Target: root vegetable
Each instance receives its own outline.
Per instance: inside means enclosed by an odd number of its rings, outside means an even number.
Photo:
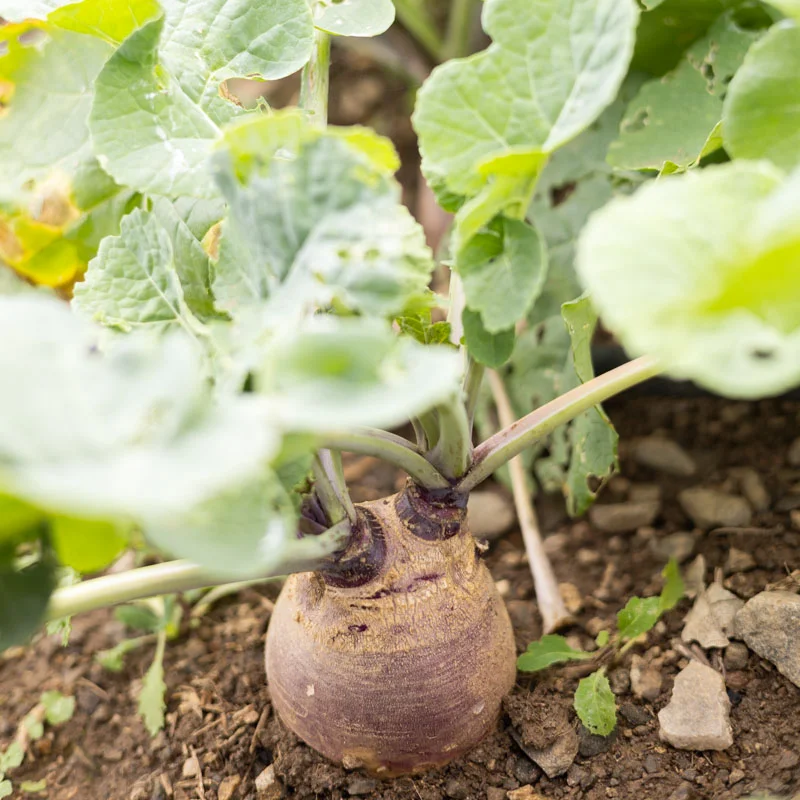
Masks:
[[[476,745],[495,724],[503,697],[511,690],[516,676],[514,639],[506,609],[470,535],[466,519],[466,496],[447,493],[432,497],[410,484],[398,495],[358,506],[359,527],[353,543],[334,570],[290,576],[274,609],[267,637],[266,662],[272,702],[285,724],[315,749],[347,766],[361,766],[385,776],[416,772],[446,763]]]

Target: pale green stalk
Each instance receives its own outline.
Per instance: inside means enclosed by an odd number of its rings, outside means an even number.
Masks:
[[[330,73],[331,41],[330,35],[322,31],[316,30],[314,45],[311,58],[302,71],[301,85],[300,104],[311,122],[316,126],[324,128],[327,124]]]
[[[444,47],[442,39],[424,4],[425,0],[394,0],[397,16],[399,20],[408,31],[424,49],[431,58],[437,63],[441,61]]]
[[[597,377],[581,385],[541,407],[492,436],[474,450],[472,467],[455,488],[459,491],[468,492],[525,449],[549,434],[558,427],[574,419],[582,413],[613,396],[656,375],[661,371],[661,367],[652,357],[644,356]]]

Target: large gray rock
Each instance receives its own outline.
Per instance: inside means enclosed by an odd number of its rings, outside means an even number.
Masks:
[[[734,594],[724,588],[721,584],[713,583],[702,593],[697,598],[693,607],[687,615],[681,637],[686,642],[697,641],[703,648],[725,648],[729,643],[729,636],[734,631],[736,614],[743,608],[744,602]]]
[[[752,518],[752,510],[748,504],[743,498],[716,490],[699,487],[683,490],[679,495],[679,501],[685,511],[699,528],[707,529],[719,526],[730,527],[740,527],[749,525]]]
[[[800,686],[800,596],[787,591],[761,592],[747,602],[735,617],[735,627],[737,635],[755,652],[775,665],[781,673],[798,686]]]
[[[650,500],[648,501],[595,505],[590,509],[589,516],[593,525],[602,531],[610,533],[621,533],[633,531],[641,527],[651,525],[660,511],[660,500]]]
[[[682,477],[687,477],[696,473],[696,465],[692,457],[675,441],[663,437],[652,436],[639,439],[633,445],[633,455],[636,461],[655,470]]]
[[[670,703],[658,713],[661,739],[679,749],[690,750],[724,750],[733,744],[732,728],[730,722],[730,703],[722,676],[713,669],[693,660],[676,678]]]

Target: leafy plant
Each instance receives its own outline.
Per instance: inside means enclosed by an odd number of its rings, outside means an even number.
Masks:
[[[464,524],[468,492],[526,452],[529,481],[564,492],[570,512],[583,513],[616,467],[616,434],[598,403],[662,371],[737,397],[760,397],[798,384],[797,220],[800,141],[790,125],[797,108],[796,7],[785,0],[770,7],[734,0],[486,0],[481,10],[489,47],[469,56],[474,1],[456,0],[444,28],[415,0],[398,2],[401,20],[438,63],[418,95],[414,117],[426,176],[442,206],[455,214],[450,240],[451,301],[427,288],[436,263],[420,227],[401,203],[393,144],[370,129],[326,125],[331,41],[381,33],[393,20],[389,0],[255,2],[251,0],[0,0],[0,167],[0,474],[0,648],[26,641],[39,626],[86,610],[291,573],[270,623],[267,660],[274,704],[289,726],[330,757],[369,752],[371,768],[401,772],[446,761],[474,744],[491,725],[515,674],[511,624]],[[410,476],[399,495],[369,504],[353,505],[344,479],[342,451],[381,457]],[[232,78],[270,81],[301,70],[300,109],[243,108],[231,91]],[[143,635],[156,638],[156,658],[143,683],[142,710],[152,731],[163,714],[163,651],[172,617],[168,598]],[[635,599],[621,612],[615,638],[597,643],[608,652],[626,648],[677,596],[658,599]],[[598,315],[637,359],[595,378],[590,349]],[[172,560],[75,582],[75,575],[101,571],[128,547]],[[597,730],[608,724],[606,684],[601,671],[579,693]],[[532,663],[580,657],[548,637]],[[493,398],[509,396],[502,426],[482,382],[487,368],[495,369]],[[524,475],[514,483],[520,509],[530,506]],[[555,584],[544,559],[537,568],[538,588]],[[130,642],[102,656],[118,667]],[[391,709],[391,726],[370,716],[373,708]],[[393,431],[410,421],[413,441]],[[410,757],[408,735],[425,743]]]
[[[534,672],[544,670],[555,664],[573,661],[589,661],[604,665],[581,679],[575,692],[574,707],[582,723],[591,733],[602,736],[609,736],[616,726],[616,702],[606,675],[606,667],[608,663],[619,658],[645,634],[653,628],[663,613],[675,607],[684,594],[684,586],[677,563],[673,558],[662,571],[665,582],[660,595],[646,598],[632,597],[617,614],[616,629],[613,635],[606,631],[601,631],[596,640],[597,650],[590,652],[573,649],[563,636],[551,634],[529,644],[527,650],[517,660],[518,669],[524,672]]]

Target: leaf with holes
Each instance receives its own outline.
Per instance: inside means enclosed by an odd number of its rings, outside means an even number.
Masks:
[[[603,668],[582,679],[579,684],[574,696],[574,707],[583,725],[593,734],[601,736],[609,736],[616,726],[616,701]]]
[[[658,358],[671,375],[692,380],[716,392],[732,397],[753,398],[779,393],[800,383],[800,308],[797,303],[795,262],[800,248],[800,174],[787,179],[767,163],[737,162],[648,184],[630,198],[618,198],[592,217],[580,240],[578,258],[579,273],[607,327],[616,333],[632,355],[648,353]]]

